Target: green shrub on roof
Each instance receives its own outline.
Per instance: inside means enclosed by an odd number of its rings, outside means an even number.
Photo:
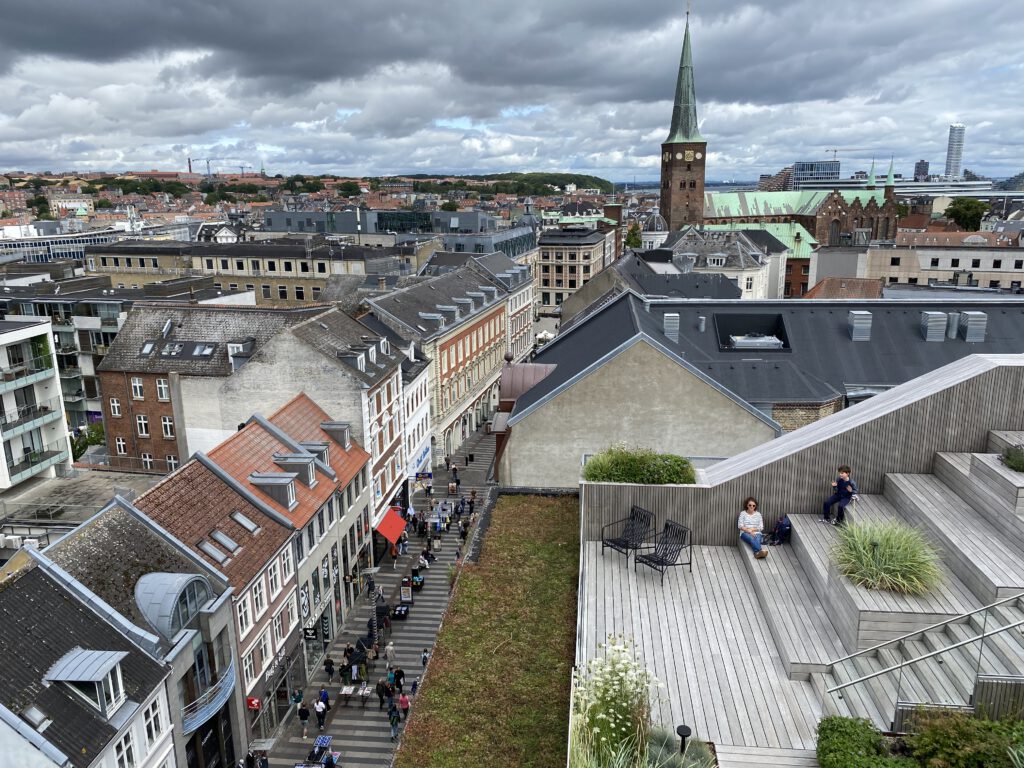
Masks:
[[[656,485],[667,484],[691,484],[695,482],[695,471],[690,461],[683,457],[671,454],[660,454],[650,449],[639,447],[631,448],[624,445],[614,445],[592,456],[584,467],[583,476],[585,480],[595,482],[614,482]]]

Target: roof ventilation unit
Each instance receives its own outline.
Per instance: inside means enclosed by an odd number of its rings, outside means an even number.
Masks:
[[[673,342],[678,344],[679,336],[680,318],[678,313],[666,313],[663,317],[663,322],[664,332],[667,338]]]
[[[960,322],[960,333],[966,342],[971,343],[983,342],[985,338],[987,323],[987,316],[985,312],[977,311],[965,311],[961,313]]]
[[[947,318],[946,337],[949,339],[956,339],[957,335],[960,317],[960,313],[955,311],[948,313]]]
[[[872,315],[870,311],[853,310],[848,312],[848,323],[850,335],[853,341],[870,341],[872,321]]]
[[[920,324],[922,336],[926,342],[942,342],[945,337],[947,319],[945,312],[927,311],[922,311],[920,315]]]

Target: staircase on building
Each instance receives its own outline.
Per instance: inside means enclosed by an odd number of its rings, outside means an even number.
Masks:
[[[1018,706],[1024,702],[1024,477],[1001,464],[1000,455],[1007,446],[1024,443],[1024,432],[990,432],[987,453],[936,453],[931,474],[887,474],[882,495],[863,495],[847,512],[848,521],[900,521],[922,530],[940,552],[941,586],[926,596],[912,597],[857,587],[839,573],[829,557],[838,529],[820,523],[817,514],[790,514],[793,525],[792,546],[773,547],[767,560],[755,560],[744,546],[747,568],[782,661],[791,679],[810,680],[821,699],[823,712],[868,718],[884,731],[901,730],[905,713],[920,705],[967,709]]]

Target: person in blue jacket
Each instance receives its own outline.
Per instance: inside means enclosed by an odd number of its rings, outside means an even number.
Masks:
[[[832,483],[833,492],[823,504],[821,522],[838,526],[843,524],[845,520],[845,509],[857,497],[858,491],[856,484],[851,477],[851,468],[845,464],[838,468],[838,477]],[[832,519],[832,506],[838,505],[835,520]]]

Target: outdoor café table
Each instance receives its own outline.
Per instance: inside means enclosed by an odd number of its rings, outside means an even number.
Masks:
[[[355,693],[356,689],[354,685],[346,685],[341,688],[340,694],[344,699],[344,703],[347,707],[351,697]]]

